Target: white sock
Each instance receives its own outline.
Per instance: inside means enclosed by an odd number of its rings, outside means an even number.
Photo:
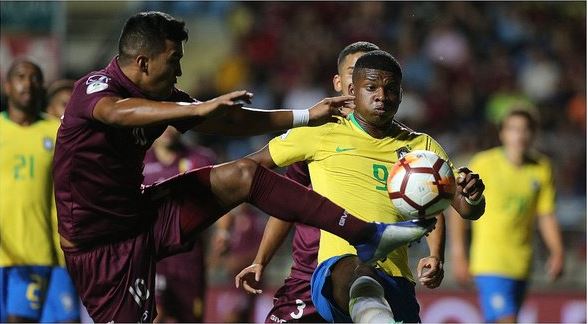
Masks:
[[[362,276],[354,281],[350,289],[350,296],[349,309],[352,320],[355,323],[394,323],[394,318],[390,306],[385,298],[383,287],[374,279],[368,276]]]

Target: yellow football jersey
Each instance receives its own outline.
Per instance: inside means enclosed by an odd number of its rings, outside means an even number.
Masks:
[[[536,215],[544,215],[553,213],[555,206],[555,194],[550,163],[547,157],[537,154],[528,161],[519,167],[509,162],[502,148],[498,147],[481,152],[474,156],[470,164],[470,168],[479,174],[485,184],[486,207],[484,216],[472,223],[472,237],[470,269],[473,274],[477,275],[484,274],[501,275],[517,279],[525,279],[529,275],[532,258],[532,242]]]
[[[0,113],[0,267],[20,265],[55,265],[57,261],[56,251],[54,245],[54,220],[51,211],[54,205],[52,175],[52,162],[56,133],[59,125],[57,121],[49,118],[40,120],[27,127],[20,126],[9,119],[7,113]]]
[[[292,129],[282,135],[271,140],[269,144],[269,150],[273,160],[279,166],[286,166],[298,161],[307,160],[313,189],[364,221],[374,221],[391,223],[405,220],[391,203],[385,186],[392,165],[405,153],[412,150],[430,150],[447,160],[447,155],[437,142],[426,134],[413,132],[403,128],[396,136],[379,139],[374,138],[364,131],[352,115],[347,119],[340,118],[337,123],[330,123],[317,127],[304,127]],[[356,250],[344,240],[326,231],[321,231],[318,259],[319,263],[330,257],[348,253],[356,254]],[[390,276],[402,276],[414,281],[408,265],[407,247],[402,247],[390,253],[386,261],[378,263]]]

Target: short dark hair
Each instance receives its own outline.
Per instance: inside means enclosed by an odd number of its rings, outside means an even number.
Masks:
[[[165,40],[171,40],[177,42],[181,42],[188,39],[188,32],[185,26],[185,22],[176,19],[170,15],[162,12],[151,11],[149,12],[141,12],[129,18],[126,22],[121,33],[119,40],[119,59],[124,63],[133,59],[136,55],[141,54],[152,56],[161,53],[165,48]]]
[[[44,81],[44,75],[42,70],[39,65],[28,59],[24,58],[19,58],[14,61],[10,66],[7,72],[7,80],[9,80],[13,77],[17,67],[22,64],[28,64],[32,66],[36,71],[39,77],[39,80],[42,85]]]
[[[364,69],[373,69],[391,72],[393,73],[401,79],[402,79],[402,71],[399,62],[390,54],[384,51],[380,50],[376,50],[364,54],[358,58],[357,62],[356,62],[353,74],[354,81],[359,70]]]
[[[534,134],[538,127],[538,118],[535,112],[529,108],[513,108],[507,112],[501,120],[498,126],[500,132],[503,129],[505,121],[509,118],[513,116],[518,116],[522,117],[526,119],[529,127]]]
[[[339,67],[345,58],[350,55],[360,52],[364,52],[365,53],[377,50],[379,50],[378,46],[372,43],[364,41],[359,41],[348,45],[344,49],[340,51],[337,61],[337,67]]]
[[[63,90],[72,90],[74,87],[75,81],[67,79],[60,79],[62,80],[57,80],[50,84],[50,85],[47,89],[47,100],[49,101],[59,92]]]

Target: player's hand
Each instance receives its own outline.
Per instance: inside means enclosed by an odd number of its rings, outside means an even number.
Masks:
[[[452,258],[452,268],[453,274],[457,282],[461,285],[465,287],[469,287],[472,283],[472,279],[471,275],[469,271],[469,264],[466,258],[462,257],[454,256]]]
[[[557,255],[551,254],[548,259],[546,265],[546,270],[551,281],[554,281],[558,279],[562,276],[564,268],[564,260],[563,255]]]
[[[244,90],[240,90],[225,94],[207,101],[198,104],[198,111],[199,115],[204,117],[211,118],[223,115],[227,110],[235,108],[240,108],[246,104],[250,104],[253,94]]]
[[[430,289],[437,288],[441,283],[444,277],[444,273],[443,264],[438,257],[434,256],[430,256],[421,259],[417,266],[417,274],[419,282],[424,286]]]
[[[239,273],[235,277],[235,284],[236,288],[242,287],[246,292],[254,294],[261,294],[263,290],[258,289],[260,284],[260,280],[263,273],[263,265],[255,263],[245,268]]]
[[[340,116],[345,117],[352,112],[355,107],[353,101],[355,97],[353,96],[339,96],[337,97],[325,98],[309,109],[309,126],[318,126],[334,120],[336,119],[332,116]]]
[[[483,182],[480,178],[478,174],[474,173],[466,167],[460,167],[458,170],[458,175],[456,183],[457,185],[456,191],[471,201],[475,201],[481,198],[485,189],[485,186]]]

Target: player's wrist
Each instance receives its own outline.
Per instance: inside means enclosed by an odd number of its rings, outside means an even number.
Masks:
[[[464,197],[467,204],[469,204],[471,206],[476,206],[480,204],[484,199],[484,195],[481,195],[478,199],[474,200],[469,199],[468,197]]]
[[[309,109],[305,109],[301,110],[292,110],[292,116],[293,120],[292,125],[293,129],[295,127],[307,126],[309,122],[310,118],[310,113]]]

